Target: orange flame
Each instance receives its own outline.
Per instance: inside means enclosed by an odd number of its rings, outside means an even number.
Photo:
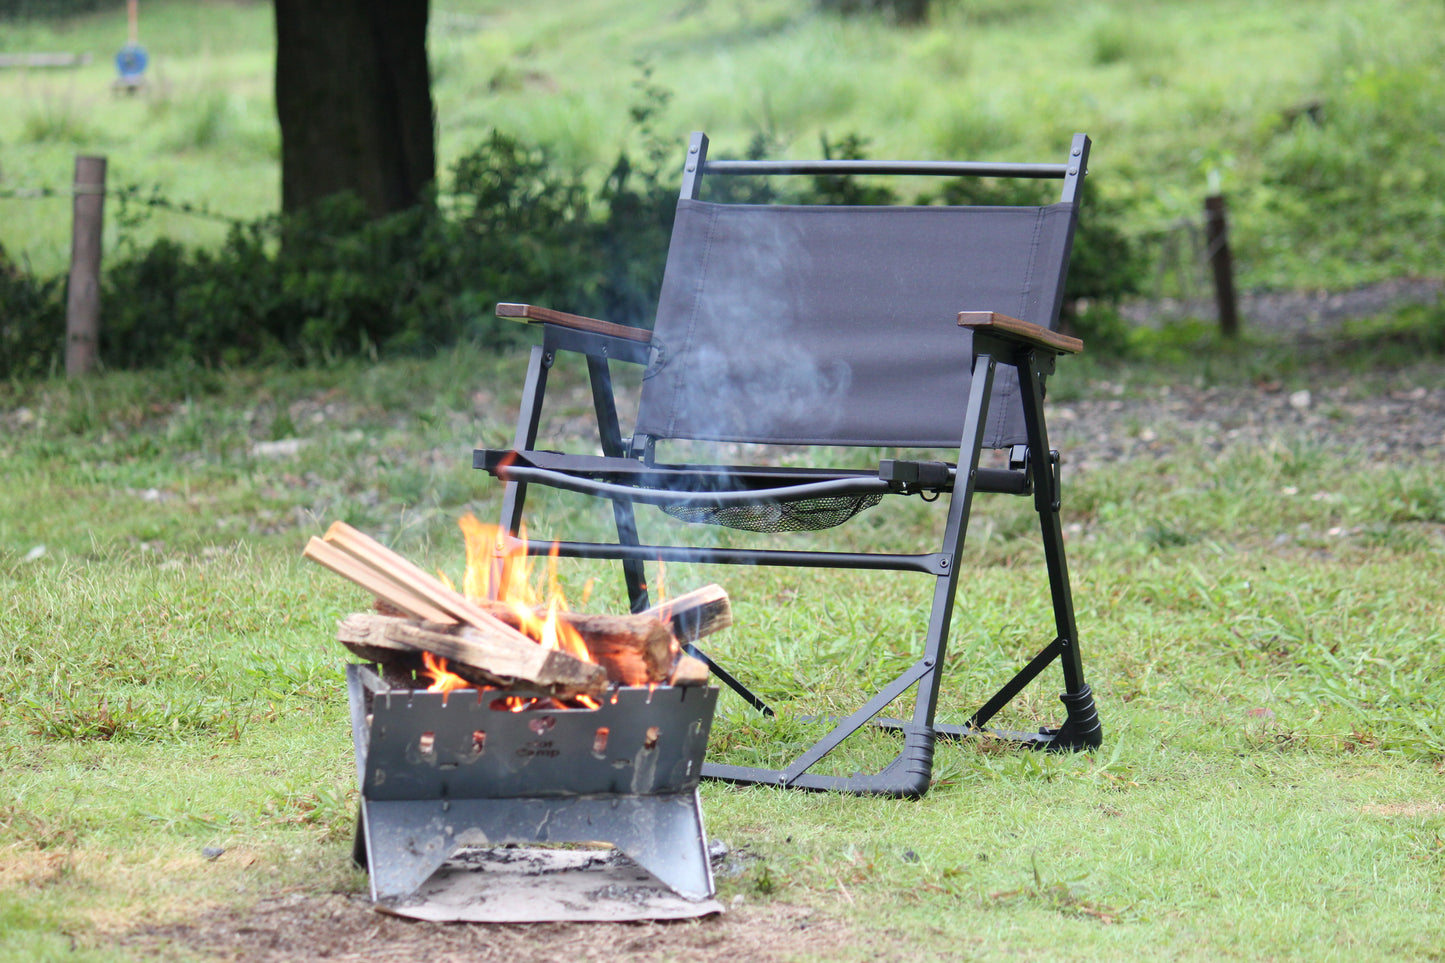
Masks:
[[[461,592],[473,600],[497,600],[507,605],[516,619],[520,631],[543,646],[557,650],[584,661],[595,663],[582,636],[564,615],[570,610],[558,576],[558,546],[554,543],[549,553],[545,576],[546,592],[539,591],[535,557],[529,554],[525,527],[514,537],[498,527],[484,524],[469,513],[457,520],[466,543],[466,567]],[[598,708],[598,702],[585,695],[577,695],[573,700],[590,708]],[[509,698],[507,708],[520,711],[532,704],[517,705]]]
[[[423,651],[422,656],[426,674],[431,681],[425,691],[437,691],[445,694],[457,689],[466,688],[477,688],[474,684],[450,671],[444,658],[434,656],[431,652]]]

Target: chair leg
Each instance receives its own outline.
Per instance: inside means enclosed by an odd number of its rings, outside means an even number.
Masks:
[[[1035,352],[1026,352],[1019,366],[1032,471],[1035,481],[1035,506],[1038,514],[1057,632],[1055,643],[1064,679],[1065,692],[1060,695],[1067,713],[1064,726],[1046,732],[1053,737],[1049,746],[1062,749],[1096,748],[1102,741],[1102,731],[1090,688],[1085,681],[1059,512],[1062,502],[1060,462],[1049,446],[1043,407],[1043,381]]]
[[[514,439],[514,449],[520,451],[530,450],[536,442],[549,369],[553,365],[554,355],[540,346],[534,346],[531,351],[526,377],[524,383]],[[513,536],[517,535],[521,524],[526,495],[526,484],[519,482],[507,482],[504,486],[499,525],[502,530]]]
[[[953,607],[959,580],[958,556],[965,540],[996,367],[994,358],[981,352],[975,362],[956,477],[961,480],[950,499],[941,552],[947,562],[938,574],[921,658],[797,758],[786,769],[777,770],[704,763],[703,776],[730,782],[767,784],[794,788],[913,798],[923,795],[930,786],[937,734],[935,719]],[[902,731],[904,744],[899,754],[878,773],[838,777],[811,774],[809,770],[850,737],[871,723]],[[910,722],[877,719],[881,711],[915,686],[914,712]]]
[[[603,357],[588,354],[587,361],[590,383],[603,453],[610,457],[624,457],[626,453],[623,444],[608,360]],[[628,559],[621,562],[632,613],[641,612],[650,606],[645,565],[641,560]],[[633,502],[616,498],[612,504],[620,544],[635,546],[640,544]]]

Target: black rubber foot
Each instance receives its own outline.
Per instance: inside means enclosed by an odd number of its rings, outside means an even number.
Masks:
[[[1090,688],[1086,683],[1077,693],[1061,693],[1060,698],[1066,709],[1066,719],[1063,725],[1053,730],[1042,729],[1040,734],[1052,737],[1040,747],[1055,750],[1077,751],[1097,748],[1102,744],[1103,733]]]

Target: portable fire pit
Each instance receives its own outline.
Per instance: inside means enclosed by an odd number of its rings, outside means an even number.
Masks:
[[[381,611],[354,614],[338,624],[337,640],[368,664],[347,666],[350,713],[361,803],[354,859],[370,872],[372,898],[385,908],[426,900],[417,890],[458,852],[525,844],[609,844],[653,877],[647,877],[620,857],[602,860],[661,894],[657,881],[688,901],[705,901],[714,891],[697,790],[717,699],[705,664],[683,652],[683,644],[732,624],[728,595],[718,586],[704,586],[638,613],[592,616],[564,610],[560,601],[525,598],[526,573],[525,544],[511,545],[494,577],[507,592],[466,596],[364,534],[338,521],[302,554],[371,591]],[[469,541],[468,583],[473,582],[473,558],[492,558],[491,546],[511,544],[464,518]],[[600,885],[594,901],[605,901],[605,892],[627,886]],[[697,902],[671,916],[700,914]],[[481,859],[477,865],[518,862]]]
[[[697,789],[719,690],[704,686],[622,687],[604,694],[597,708],[563,708],[526,690],[458,689],[447,693],[392,687],[372,667],[350,664],[346,670],[361,803],[355,858],[369,870],[373,900],[385,902],[407,898],[458,850],[515,844],[610,843],[683,897],[696,901],[712,896],[713,884]],[[515,709],[523,703],[546,707]]]

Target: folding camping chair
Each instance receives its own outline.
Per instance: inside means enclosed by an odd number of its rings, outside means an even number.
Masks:
[[[930,784],[935,739],[977,734],[1054,660],[1063,668],[1065,718],[1059,727],[1006,735],[1030,746],[1075,749],[1100,745],[1101,729],[1081,662],[1060,524],[1060,457],[1049,446],[1043,410],[1044,386],[1058,355],[1081,351],[1081,341],[1055,332],[1091,141],[1077,134],[1063,165],[830,160],[817,162],[708,160],[706,136],[695,132],[691,141],[653,330],[634,328],[530,305],[500,304],[498,315],[540,324],[543,340],[532,351],[512,450],[476,450],[473,464],[505,482],[500,526],[517,534],[529,485],[543,485],[611,500],[617,541],[531,545],[531,552],[620,561],[634,612],[648,606],[645,565],[655,561],[889,570],[932,577],[932,604],[920,652],[911,665],[782,770],[706,763],[703,776],[730,781],[904,796],[921,795]],[[972,497],[979,492],[1032,496],[1039,520],[1055,622],[1052,640],[961,725],[934,724]],[[863,206],[724,203],[699,199],[705,182],[727,175],[844,175],[1055,178],[1064,183],[1060,202],[1041,206]],[[688,522],[709,522],[755,532],[811,531],[842,522],[887,497],[902,495],[937,500],[944,513],[940,546],[918,554],[769,549],[639,543],[636,506],[651,505]],[[941,460],[883,457],[869,470],[681,463],[658,458],[658,445],[680,440],[839,449],[943,450]],[[548,373],[559,350],[586,356],[602,454],[561,454],[539,449],[537,437]],[[902,732],[901,753],[878,773],[838,776],[809,772],[826,755],[870,723]],[[609,366],[614,361],[644,366],[637,419],[630,436],[622,434]],[[770,708],[714,658],[689,645],[744,701],[766,712]],[[916,691],[910,720],[879,718],[910,687]],[[1009,449],[1008,467],[979,467],[982,449]]]

